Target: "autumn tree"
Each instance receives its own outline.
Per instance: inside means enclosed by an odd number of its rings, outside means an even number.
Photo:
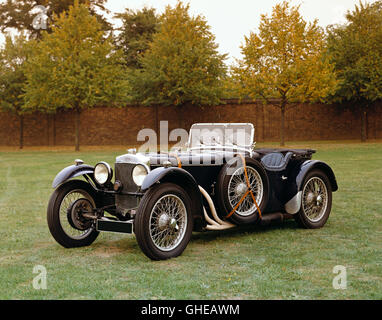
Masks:
[[[14,113],[19,119],[19,125],[20,129],[19,138],[19,146],[21,150],[24,145],[24,138],[23,131],[24,126],[23,93],[23,88],[26,82],[26,77],[24,71],[24,66],[29,54],[29,48],[25,35],[16,36],[13,40],[12,37],[8,35],[5,39],[5,43],[0,52],[0,108],[5,111]]]
[[[0,30],[3,32],[10,29],[15,29],[19,31],[26,31],[35,38],[40,38],[42,30],[34,26],[33,22],[37,14],[41,12],[38,9],[40,5],[46,8],[46,14],[48,18],[47,30],[51,32],[50,24],[54,14],[58,15],[68,10],[69,6],[73,5],[75,0],[7,0],[0,4]],[[90,13],[96,17],[99,22],[103,25],[105,29],[110,29],[110,25],[100,12],[108,12],[104,5],[107,0],[80,0],[79,2],[87,5]]]
[[[199,15],[194,17],[190,15],[188,6],[179,1],[175,7],[167,6],[165,11],[161,17],[159,31],[153,35],[153,40],[145,54],[137,59],[143,68],[133,71],[130,75],[132,100],[146,105],[155,104],[163,104],[180,106],[187,103],[207,105],[219,103],[222,90],[220,79],[225,76],[226,70],[224,62],[226,56],[218,53],[218,46],[215,42],[215,37],[210,30],[205,18]]]
[[[40,110],[50,113],[60,107],[75,110],[75,147],[78,152],[80,145],[80,114],[83,109],[106,103],[110,105],[124,100],[127,90],[127,83],[122,65],[123,61],[122,53],[114,48],[111,38],[106,37],[101,25],[94,16],[90,14],[87,7],[76,2],[70,7],[67,14],[63,13],[53,19],[52,33],[43,33],[42,40],[38,42],[34,48],[33,53],[26,65],[27,84],[25,88],[25,109]]]
[[[338,88],[332,97],[332,101],[344,103],[359,111],[361,115],[361,139],[364,143],[367,138],[367,112],[374,102],[382,98],[382,2],[378,1],[372,4],[362,4],[356,5],[354,10],[348,12],[346,16],[348,22],[343,25],[332,26],[328,28],[328,49],[331,60],[335,66],[335,70],[338,76],[339,82]]]
[[[281,146],[285,146],[285,114],[289,105],[294,104],[319,101],[331,93],[336,83],[332,66],[324,54],[325,44],[325,38],[324,31],[317,25],[317,20],[312,23],[305,22],[299,12],[299,6],[291,6],[285,1],[273,7],[272,16],[262,15],[258,33],[251,32],[249,36],[245,38],[245,42],[241,47],[244,58],[233,68],[233,74],[242,96],[247,96],[254,99],[261,98],[265,103],[274,105],[280,109],[281,117],[280,137]]]
[[[143,55],[148,48],[153,38],[153,36],[157,31],[159,24],[159,18],[154,8],[149,8],[145,7],[141,10],[136,10],[126,9],[125,12],[115,15],[116,18],[121,19],[122,23],[122,27],[118,29],[120,32],[117,37],[117,46],[123,50],[125,57],[127,67],[136,69],[141,67],[138,58]]]

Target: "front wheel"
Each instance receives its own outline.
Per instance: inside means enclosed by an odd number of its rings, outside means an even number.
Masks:
[[[164,260],[176,257],[181,255],[189,243],[192,234],[193,226],[193,220],[191,212],[191,200],[185,191],[180,187],[171,183],[157,184],[145,194],[138,209],[134,223],[137,241],[144,254],[152,260]]]
[[[94,192],[91,186],[84,181],[76,180],[72,180],[62,185],[54,191],[50,199],[47,212],[47,219],[50,232],[56,241],[65,248],[73,248],[89,246],[95,241],[99,234],[95,227],[94,221],[84,217],[83,214],[93,214],[93,211],[96,207],[96,202]]]
[[[332,190],[330,182],[326,174],[320,170],[313,170],[305,177],[302,192],[302,200],[300,212],[295,217],[295,219],[301,227],[309,229],[315,229],[322,228],[326,223],[330,214],[332,206]]]

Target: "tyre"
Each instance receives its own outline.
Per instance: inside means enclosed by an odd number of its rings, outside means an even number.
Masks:
[[[220,215],[224,218],[234,210],[248,190],[247,182],[243,165],[240,158],[235,158],[226,164],[222,169],[218,177],[217,184],[217,203]],[[267,175],[261,164],[257,161],[247,157],[246,164],[247,175],[251,185],[251,189],[256,200],[257,204],[261,211],[265,209],[268,201],[269,193],[269,183]],[[259,218],[259,214],[258,209],[250,194],[241,203],[230,218],[231,221],[239,225],[255,223]]]
[[[134,223],[134,227],[137,241],[141,249],[146,256],[153,260],[165,260],[176,257],[181,255],[187,246],[191,238],[193,227],[193,221],[191,209],[191,201],[188,195],[183,188],[171,183],[157,184],[147,192],[142,199],[137,212]]]
[[[95,241],[99,234],[95,226],[94,221],[82,217],[83,213],[91,213],[96,206],[96,198],[92,187],[86,182],[78,180],[72,180],[62,185],[54,191],[50,199],[47,212],[47,219],[50,232],[55,240],[61,245],[66,248],[73,248],[89,246]]]
[[[330,214],[332,206],[332,191],[331,184],[326,174],[320,170],[314,170],[309,172],[305,178],[303,184],[302,192],[301,209],[295,217],[295,219],[301,227],[309,229],[315,229],[322,228],[326,223]]]

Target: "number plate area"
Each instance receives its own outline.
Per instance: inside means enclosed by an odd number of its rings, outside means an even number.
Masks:
[[[133,226],[133,220],[127,221],[125,222],[121,221],[117,221],[106,219],[100,219],[102,220],[97,220],[96,227],[98,232],[109,232],[127,234],[132,234],[134,233]]]

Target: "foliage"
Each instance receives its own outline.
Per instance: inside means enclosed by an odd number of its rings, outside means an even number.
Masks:
[[[51,34],[44,32],[42,40],[34,46],[33,54],[26,66],[27,83],[25,97],[25,109],[37,109],[49,112],[54,112],[61,107],[74,109],[79,113],[82,109],[91,107],[98,104],[123,102],[127,91],[127,83],[124,70],[121,65],[123,61],[121,52],[115,49],[110,38],[104,38],[105,33],[95,17],[90,15],[86,6],[80,5],[76,1],[74,6],[70,7],[67,15],[63,14],[55,18]]]
[[[233,68],[233,73],[242,95],[262,99],[268,103],[272,103],[281,109],[282,122],[281,127],[281,144],[284,145],[284,115],[287,104],[318,101],[322,101],[327,95],[331,93],[336,83],[333,68],[324,54],[325,44],[325,36],[323,31],[318,25],[316,20],[312,23],[305,22],[299,12],[299,6],[291,7],[285,0],[282,4],[278,4],[273,8],[272,17],[262,15],[258,34],[251,32],[249,37],[245,37],[245,44],[241,47],[244,57],[237,66]]]
[[[219,103],[222,90],[220,79],[225,76],[226,70],[224,62],[226,55],[219,54],[217,50],[218,46],[215,42],[215,38],[210,29],[204,17],[200,16],[192,17],[189,13],[189,6],[179,2],[174,8],[167,6],[165,12],[161,17],[159,31],[153,37],[153,41],[143,57],[138,58],[143,69],[133,71],[130,75],[132,90],[132,100],[146,105],[155,104],[182,105],[187,103],[207,105]]]
[[[23,99],[23,88],[26,82],[26,77],[24,71],[24,65],[30,53],[30,49],[25,36],[22,34],[13,39],[8,35],[5,39],[5,44],[0,53],[0,108],[6,111],[16,114],[20,120],[20,148],[23,148],[23,111],[22,107],[24,102]]]
[[[337,101],[368,101],[372,102],[382,98],[382,1],[371,4],[364,4],[361,2],[354,10],[346,15],[348,22],[344,25],[332,26],[328,28],[328,49],[332,62],[333,62],[340,81],[334,99]]]
[[[120,30],[120,32],[117,38],[117,44],[124,52],[127,67],[134,68],[141,68],[138,58],[148,49],[154,34],[157,30],[159,23],[159,18],[153,8],[144,7],[142,10],[135,11],[130,9],[126,9],[125,12],[117,14],[115,17],[121,19],[123,24]]]
[[[5,44],[0,53],[0,107],[5,110],[10,111],[18,115],[22,114],[23,98],[22,96],[23,92],[23,86],[25,85],[26,79],[23,68],[29,53],[26,37],[23,35],[17,36],[13,39],[8,35],[5,40]]]
[[[34,29],[32,23],[36,15],[33,9],[40,5],[41,5],[48,9],[47,13],[48,19],[48,30],[51,31],[50,24],[54,14],[58,15],[68,10],[69,6],[74,5],[74,0],[6,0],[4,3],[0,4],[0,29],[3,33],[7,29],[13,28],[19,31],[28,31],[35,37],[40,37],[41,33],[39,29]],[[104,4],[107,0],[80,0],[80,3],[83,3],[87,5],[91,14],[97,17],[97,20],[103,24],[104,28],[110,28],[109,24],[101,14],[97,13],[97,9],[106,12]]]

